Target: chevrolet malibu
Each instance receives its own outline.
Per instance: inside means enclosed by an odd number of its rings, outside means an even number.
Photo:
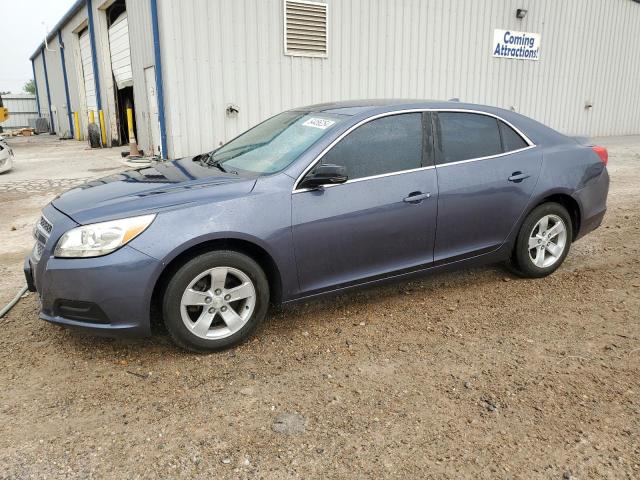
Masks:
[[[174,342],[193,351],[212,351],[229,347],[247,338],[265,318],[270,303],[283,304],[422,273],[506,261],[522,276],[532,278],[548,276],[562,264],[573,242],[599,226],[605,213],[608,189],[607,152],[603,147],[586,145],[519,114],[497,108],[454,102],[399,101],[363,101],[324,104],[291,110],[272,117],[211,152],[130,171],[91,182],[60,195],[45,207],[34,231],[37,243],[24,263],[28,287],[40,295],[42,320],[112,335],[150,335],[152,318],[161,318]]]

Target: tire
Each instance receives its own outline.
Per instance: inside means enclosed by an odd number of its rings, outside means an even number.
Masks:
[[[97,124],[91,123],[88,127],[88,133],[89,143],[91,148],[99,148],[102,146],[101,141],[101,133],[100,129]]]
[[[531,278],[539,278],[547,276],[554,272],[563,262],[569,252],[571,243],[573,239],[572,222],[569,214],[563,206],[557,203],[550,202],[540,205],[528,214],[521,227],[515,245],[511,263],[512,269],[521,276]]]
[[[222,350],[233,346],[247,339],[264,319],[268,309],[270,293],[266,275],[257,263],[247,255],[235,251],[221,250],[202,254],[188,261],[176,271],[167,284],[162,303],[162,308],[164,323],[173,341],[182,348],[196,352],[209,352]]]

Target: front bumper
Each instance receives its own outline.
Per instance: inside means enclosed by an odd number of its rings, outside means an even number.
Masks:
[[[24,269],[28,287],[39,293],[41,304],[40,319],[66,326],[79,328],[111,336],[150,336],[150,310],[152,290],[160,265],[159,261],[128,246],[102,257],[75,259],[54,258],[52,252],[57,241],[64,232],[77,224],[49,205],[43,212],[53,226],[51,234],[45,245],[41,257],[37,261],[33,252],[25,261]]]

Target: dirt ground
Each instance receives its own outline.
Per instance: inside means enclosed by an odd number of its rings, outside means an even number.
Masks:
[[[602,228],[574,244],[563,267],[547,279],[523,280],[498,267],[467,270],[344,295],[276,311],[249,343],[221,354],[195,355],[176,350],[162,331],[149,340],[128,341],[88,337],[39,321],[34,295],[25,297],[0,325],[0,478],[456,478],[545,479],[640,478],[640,137],[599,140],[610,149],[611,188],[608,213]]]

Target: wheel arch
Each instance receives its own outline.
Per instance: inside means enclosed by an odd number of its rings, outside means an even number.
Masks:
[[[270,290],[272,303],[279,304],[282,299],[282,281],[281,272],[271,254],[261,246],[254,242],[244,239],[230,237],[204,240],[188,246],[173,256],[164,267],[156,279],[152,292],[150,305],[152,322],[157,323],[161,318],[161,301],[162,295],[172,275],[186,262],[200,254],[216,250],[232,250],[247,255],[257,262],[266,274]]]
[[[570,216],[572,224],[572,242],[578,237],[581,225],[581,208],[579,202],[571,195],[567,192],[555,192],[547,195],[542,198],[531,207],[527,213],[527,215],[537,207],[545,203],[553,202],[562,205],[568,212]]]

